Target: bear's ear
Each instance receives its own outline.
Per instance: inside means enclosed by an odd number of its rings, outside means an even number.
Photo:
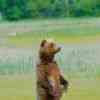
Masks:
[[[40,47],[43,47],[47,41],[48,40],[42,40],[41,45],[40,43]]]

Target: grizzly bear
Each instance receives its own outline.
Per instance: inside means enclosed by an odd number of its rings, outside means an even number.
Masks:
[[[67,90],[68,86],[68,81],[64,79],[64,78],[61,74],[60,69],[59,71],[58,65],[54,58],[55,58],[55,54],[59,52],[61,49],[61,48],[56,46],[56,43],[52,40],[43,40],[40,45],[39,56],[40,61],[39,62],[37,65],[36,70],[37,68],[37,96],[38,100],[60,100],[61,96],[62,96],[63,90],[67,89],[65,90]]]

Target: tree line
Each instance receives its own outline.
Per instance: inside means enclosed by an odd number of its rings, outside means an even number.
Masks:
[[[1,15],[3,19],[10,20],[18,20],[23,19],[40,18],[51,18],[68,17],[80,17],[87,16],[85,17],[90,16],[100,16],[100,0],[0,0],[0,17]]]

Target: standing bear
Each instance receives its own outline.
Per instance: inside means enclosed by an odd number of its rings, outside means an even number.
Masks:
[[[64,78],[61,74],[57,63],[54,58],[56,53],[57,53],[62,49],[59,47],[57,47],[56,43],[52,40],[43,40],[40,45],[39,56],[40,61],[39,62],[37,65],[36,69],[37,73],[37,100],[60,100],[63,92],[66,88],[67,91],[68,85],[68,81],[64,79]]]

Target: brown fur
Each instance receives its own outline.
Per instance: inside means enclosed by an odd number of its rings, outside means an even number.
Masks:
[[[68,81],[65,80],[61,74],[57,64],[55,60],[54,62],[54,57],[56,53],[60,51],[60,48],[57,48],[55,43],[53,42],[49,42],[46,40],[44,40],[41,42],[39,54],[40,62],[37,66],[37,92],[38,100],[60,100],[62,93],[62,85],[63,87],[63,88],[67,88],[68,86]]]

